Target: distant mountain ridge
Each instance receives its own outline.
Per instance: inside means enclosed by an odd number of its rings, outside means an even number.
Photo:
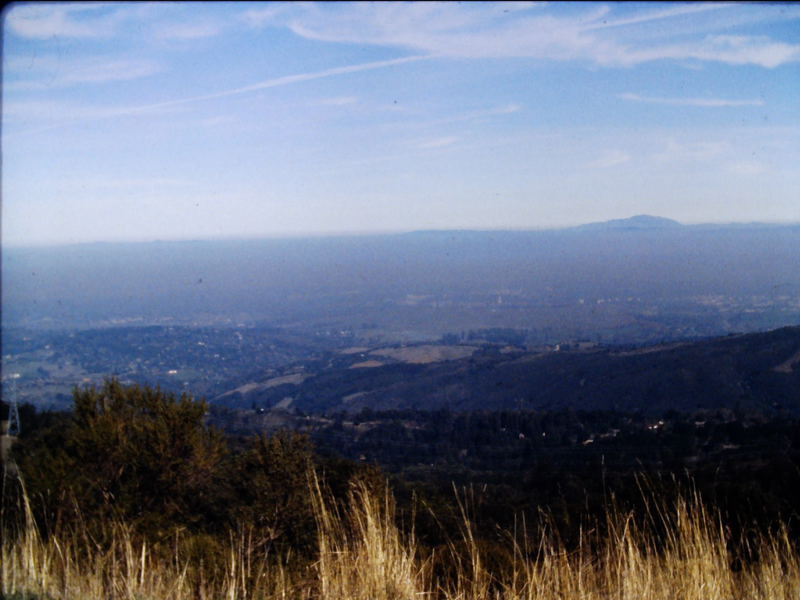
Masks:
[[[437,236],[455,235],[462,236],[496,234],[530,234],[553,233],[575,231],[595,232],[608,231],[674,229],[687,227],[681,223],[672,219],[650,215],[642,214],[629,217],[598,222],[593,222],[570,227],[552,227],[537,229],[493,229],[489,230],[479,229],[442,229],[416,230],[403,235],[416,235]]]
[[[615,219],[607,221],[590,223],[573,228],[582,231],[600,231],[641,230],[674,229],[685,227],[677,221],[667,218],[643,214],[621,219]]]

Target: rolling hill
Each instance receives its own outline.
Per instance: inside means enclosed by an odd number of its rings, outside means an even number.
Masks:
[[[786,411],[800,415],[800,327],[786,327],[774,331],[655,346],[632,348],[592,346],[567,350],[531,351],[487,345],[466,353],[466,357],[427,362],[392,359],[386,351],[364,348],[364,352],[340,355],[334,360],[304,372],[304,376],[280,385],[255,385],[239,388],[219,397],[215,402],[238,407],[252,406],[289,408],[314,413],[412,408],[417,409],[485,410],[518,409],[551,410],[559,409],[640,411],[657,415],[669,410],[688,411],[725,408],[767,412]]]

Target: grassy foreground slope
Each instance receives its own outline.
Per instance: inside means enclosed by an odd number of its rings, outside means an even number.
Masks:
[[[377,494],[364,484],[353,484],[347,505],[331,504],[313,477],[310,484],[316,522],[316,550],[314,559],[302,564],[293,564],[290,556],[272,556],[254,547],[252,531],[232,532],[225,553],[218,557],[219,564],[209,566],[168,549],[174,543],[168,539],[154,546],[136,540],[124,523],[116,523],[107,545],[98,546],[79,528],[67,536],[43,538],[30,518],[17,536],[6,535],[2,544],[2,594],[7,598],[174,600],[205,598],[245,599],[318,598],[327,600],[510,599],[726,600],[734,598],[791,600],[800,596],[800,555],[784,533],[754,537],[747,546],[751,559],[743,562],[728,549],[731,541],[717,516],[707,511],[697,497],[680,498],[673,506],[655,506],[647,516],[610,512],[607,538],[588,530],[578,547],[569,551],[561,545],[556,531],[535,539],[507,531],[509,562],[501,569],[488,568],[489,559],[473,536],[469,516],[464,512],[462,537],[441,554],[431,554],[417,544],[413,533],[402,533],[396,524],[391,494]]]

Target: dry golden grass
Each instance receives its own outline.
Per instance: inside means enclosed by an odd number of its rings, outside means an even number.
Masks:
[[[177,543],[169,559],[164,547],[151,548],[144,542],[136,543],[131,532],[122,525],[114,526],[110,544],[100,548],[80,534],[42,539],[29,515],[20,535],[5,535],[2,544],[2,593],[5,598],[136,600],[228,599],[417,600],[424,598],[451,600],[792,600],[800,598],[800,556],[785,530],[751,542],[750,551],[759,559],[733,570],[727,531],[715,514],[709,513],[695,495],[679,498],[673,506],[653,508],[649,514],[636,516],[611,510],[604,538],[593,532],[583,535],[578,548],[567,552],[552,531],[535,540],[509,536],[513,564],[503,573],[490,573],[464,509],[463,538],[442,555],[423,557],[413,533],[404,535],[397,529],[391,493],[376,494],[360,483],[353,486],[347,506],[339,506],[329,500],[314,477],[311,484],[318,525],[318,557],[313,563],[289,568],[287,562],[256,553],[246,531],[231,535],[223,568],[211,569],[181,556]],[[436,576],[436,564],[449,563],[451,577]]]

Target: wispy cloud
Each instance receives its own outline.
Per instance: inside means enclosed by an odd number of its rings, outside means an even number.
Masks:
[[[435,124],[439,124],[457,122],[478,120],[490,117],[514,114],[522,109],[522,105],[514,103],[487,108],[483,108],[452,115],[435,121]]]
[[[163,40],[192,40],[212,37],[221,33],[222,27],[219,22],[204,21],[191,23],[184,22],[178,23],[163,24],[156,29],[156,37]]]
[[[55,3],[34,3],[13,6],[6,17],[6,24],[13,33],[22,37],[34,39],[44,39],[56,37],[75,38],[99,38],[110,37],[123,16],[119,10],[114,10],[114,4],[104,3],[61,4]]]
[[[639,24],[693,14],[726,7],[728,5],[721,3],[699,3],[690,5],[680,5],[663,10],[649,12],[631,17],[614,19],[613,18],[598,20],[583,27],[585,30],[614,28]]]
[[[655,155],[656,160],[667,162],[676,161],[706,161],[719,157],[731,149],[731,144],[726,141],[710,141],[688,142],[680,142],[674,139],[670,139],[665,142],[663,150]]]
[[[730,164],[728,170],[734,174],[750,176],[761,175],[767,171],[767,167],[762,163],[755,161],[747,161]]]
[[[145,43],[151,39],[168,40],[192,40],[216,36],[227,28],[229,24],[226,20],[213,17],[196,16],[194,10],[187,17],[179,4],[162,3],[77,2],[73,3],[40,2],[13,6],[6,17],[7,30],[15,36],[42,41],[64,38],[85,39],[101,39],[131,37]]]
[[[108,177],[106,178],[86,178],[61,180],[57,184],[59,188],[71,190],[140,190],[144,188],[175,188],[194,187],[198,184],[191,180],[168,177],[154,177],[122,178]]]
[[[633,50],[620,57],[621,61],[632,65],[644,62],[669,59],[680,60],[688,59],[726,63],[732,65],[755,65],[767,68],[773,68],[800,60],[800,45],[776,41],[764,36],[709,35],[700,40]]]
[[[472,117],[475,118],[484,116],[501,115],[516,113],[522,109],[522,105],[515,103],[511,103],[486,110],[477,112],[472,114]]]
[[[760,99],[737,100],[714,98],[671,98],[642,96],[634,93],[624,93],[617,96],[621,99],[636,102],[682,106],[709,107],[731,107],[754,106],[764,106],[764,101]]]
[[[149,76],[162,71],[161,65],[152,60],[122,58],[104,59],[77,59],[71,60],[53,56],[10,57],[6,62],[6,75],[4,79],[4,87],[8,90],[42,90],[79,85],[133,80]]]
[[[420,149],[428,149],[439,148],[452,145],[457,142],[460,138],[453,136],[448,136],[427,140],[416,143],[416,147]]]
[[[261,81],[248,85],[212,93],[187,97],[142,105],[110,107],[68,106],[52,102],[28,103],[14,103],[4,106],[4,116],[24,116],[40,118],[50,118],[57,115],[61,116],[64,124],[74,121],[88,118],[97,119],[122,117],[169,110],[192,103],[234,96],[262,90],[331,77],[400,65],[426,59],[426,56],[411,56],[401,58],[350,65],[318,71],[290,75]],[[30,131],[50,130],[55,126],[50,125]],[[18,132],[14,135],[20,135],[28,132]]]
[[[272,23],[277,17],[291,9],[288,4],[278,4],[260,8],[247,10],[240,14],[240,19],[252,27],[261,27]]]
[[[3,137],[7,139],[18,136],[49,131],[74,123],[89,120],[96,121],[115,118],[133,116],[146,113],[150,115],[174,112],[178,108],[170,106],[158,107],[151,106],[146,111],[141,107],[92,105],[61,101],[10,101],[3,104]],[[23,129],[17,127],[23,127],[35,122],[35,127]]]
[[[619,150],[611,150],[605,152],[597,159],[589,163],[588,166],[592,168],[609,168],[629,162],[631,159],[631,155]]]
[[[357,64],[311,72],[291,75],[265,80],[245,86],[225,90],[213,93],[194,96],[135,107],[129,110],[136,112],[142,112],[155,109],[244,94],[256,91],[342,75],[395,66],[426,59],[426,56],[411,56],[401,58]]]
[[[338,97],[326,98],[318,100],[315,104],[326,106],[341,106],[350,105],[354,104],[358,102],[358,98],[351,96],[347,96],[343,97]]]
[[[514,11],[513,17],[491,4],[427,3],[343,3],[332,9],[306,4],[250,14],[252,24],[284,25],[299,36],[321,41],[398,46],[433,55],[458,58],[525,57],[559,61],[574,60],[588,61],[603,66],[629,66],[659,60],[691,60],[722,62],[735,65],[752,64],[770,68],[800,60],[800,45],[756,36],[708,35],[701,37],[682,31],[686,20],[679,18],[711,11],[735,10],[725,4],[683,5],[614,18],[613,10],[605,5],[560,16],[539,7],[527,7]],[[680,42],[655,44],[647,38],[628,35],[631,29],[655,22],[664,22],[663,30]],[[625,36],[617,35],[624,30]]]
[[[200,119],[192,124],[206,128],[222,126],[229,126],[237,121],[235,116],[226,114],[227,115],[219,115]]]
[[[433,120],[420,123],[420,125],[429,126],[440,125],[460,122],[475,121],[496,116],[510,115],[519,112],[523,107],[519,104],[513,103],[493,107],[485,108],[459,113]]]

